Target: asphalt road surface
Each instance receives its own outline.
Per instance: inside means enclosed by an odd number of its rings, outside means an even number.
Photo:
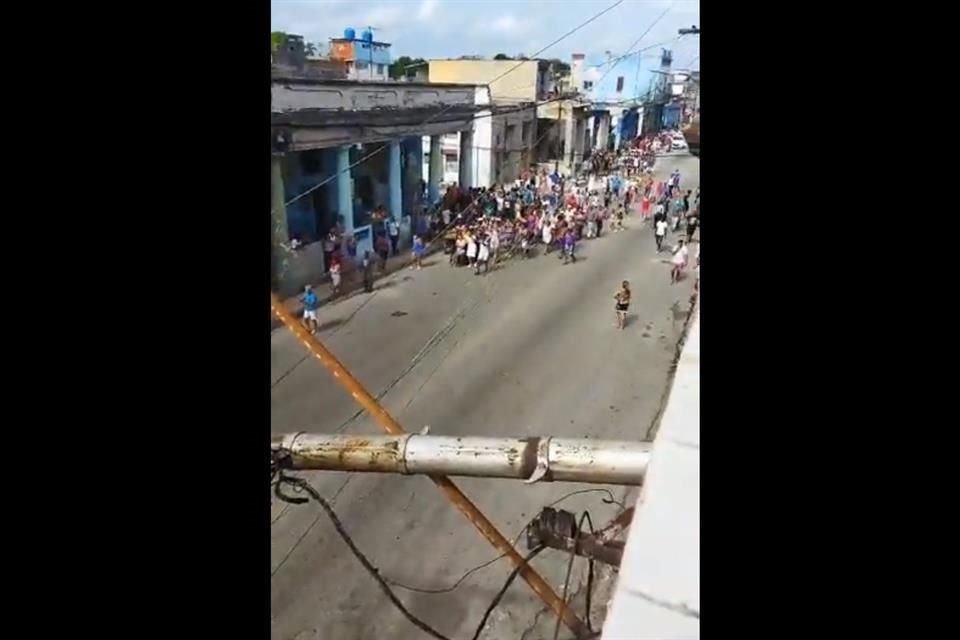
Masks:
[[[429,425],[431,434],[500,436],[531,435],[643,440],[651,438],[684,321],[693,279],[670,285],[668,253],[657,256],[651,228],[630,217],[627,230],[580,243],[578,263],[564,266],[554,254],[524,262],[513,258],[485,277],[448,266],[442,253],[431,257],[422,271],[402,271],[378,282],[377,290],[320,309],[320,338],[409,432]],[[275,501],[271,513],[271,627],[274,640],[368,640],[429,638],[400,615],[345,546],[318,505],[286,505]],[[466,571],[498,554],[426,477],[318,472],[305,474],[330,501],[358,546],[387,579],[427,590],[449,587]],[[285,328],[271,333],[272,432],[382,433],[336,382]],[[451,638],[470,638],[484,611],[513,567],[504,558],[474,574],[451,593],[427,594],[396,588],[397,594],[415,614]],[[514,537],[542,507],[573,491],[597,487],[564,483],[525,485],[516,480],[454,479],[463,490],[507,536]],[[499,605],[483,638],[520,638],[544,605],[519,578]],[[576,512],[588,509],[597,526],[613,518],[619,507],[601,502],[606,494],[596,491],[570,497],[557,506]],[[699,184],[699,160],[689,155],[659,157],[655,173],[662,178],[679,167],[684,190]],[[559,552],[546,551],[532,563],[560,593],[568,557]],[[626,330],[616,331],[613,295],[624,278],[631,282],[633,294]],[[620,501],[624,488],[609,487]]]

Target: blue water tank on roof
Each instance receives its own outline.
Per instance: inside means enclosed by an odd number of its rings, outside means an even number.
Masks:
[[[362,34],[362,40],[369,43],[369,42],[373,42],[373,35],[372,31],[368,30],[364,30]]]
[[[351,40],[355,40],[356,33],[354,29],[349,27],[344,30],[343,34],[345,39]]]

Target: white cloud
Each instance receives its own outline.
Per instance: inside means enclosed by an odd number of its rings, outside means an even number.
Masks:
[[[496,33],[504,35],[512,35],[518,33],[522,28],[525,23],[511,14],[506,14],[499,17],[488,25],[490,29]]]
[[[425,21],[430,19],[434,16],[440,0],[422,0],[417,11],[417,19],[421,21]]]
[[[377,29],[389,30],[404,21],[405,13],[403,7],[395,5],[383,5],[376,6],[365,12],[361,21],[363,24],[356,25],[356,29],[365,28],[369,25]]]

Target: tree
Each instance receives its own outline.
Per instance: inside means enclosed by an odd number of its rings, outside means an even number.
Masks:
[[[503,53],[499,53],[494,56],[493,60],[511,60],[511,57]]]
[[[306,42],[304,46],[304,51],[307,56],[313,56],[317,55],[318,49],[318,45],[312,42]]]
[[[389,77],[392,79],[400,79],[414,72],[420,67],[426,65],[426,61],[421,58],[411,58],[407,56],[400,56],[389,65]]]
[[[282,45],[288,35],[285,32],[277,31],[275,32],[271,32],[270,36],[271,40],[271,51],[274,52]]]
[[[559,59],[555,58],[554,59],[550,59],[547,61],[553,65],[554,71],[562,75],[569,74],[571,70],[570,64]]]

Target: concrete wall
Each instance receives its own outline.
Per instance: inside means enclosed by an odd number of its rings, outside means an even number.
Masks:
[[[273,80],[271,110],[275,113],[302,110],[320,109],[346,111],[365,111],[387,108],[445,107],[452,105],[475,105],[477,92],[474,87],[441,87],[408,83],[359,83],[349,81],[309,82],[300,82],[292,80]]]
[[[532,102],[537,100],[538,90],[538,61],[494,60],[429,60],[429,81],[434,82],[480,85],[489,85],[493,102],[526,101]]]
[[[630,529],[613,600],[603,628],[602,640],[671,639],[693,640],[699,638],[700,584],[700,461],[699,457],[700,433],[699,306],[694,312],[686,342],[682,349],[668,399],[654,444],[652,456]]]

